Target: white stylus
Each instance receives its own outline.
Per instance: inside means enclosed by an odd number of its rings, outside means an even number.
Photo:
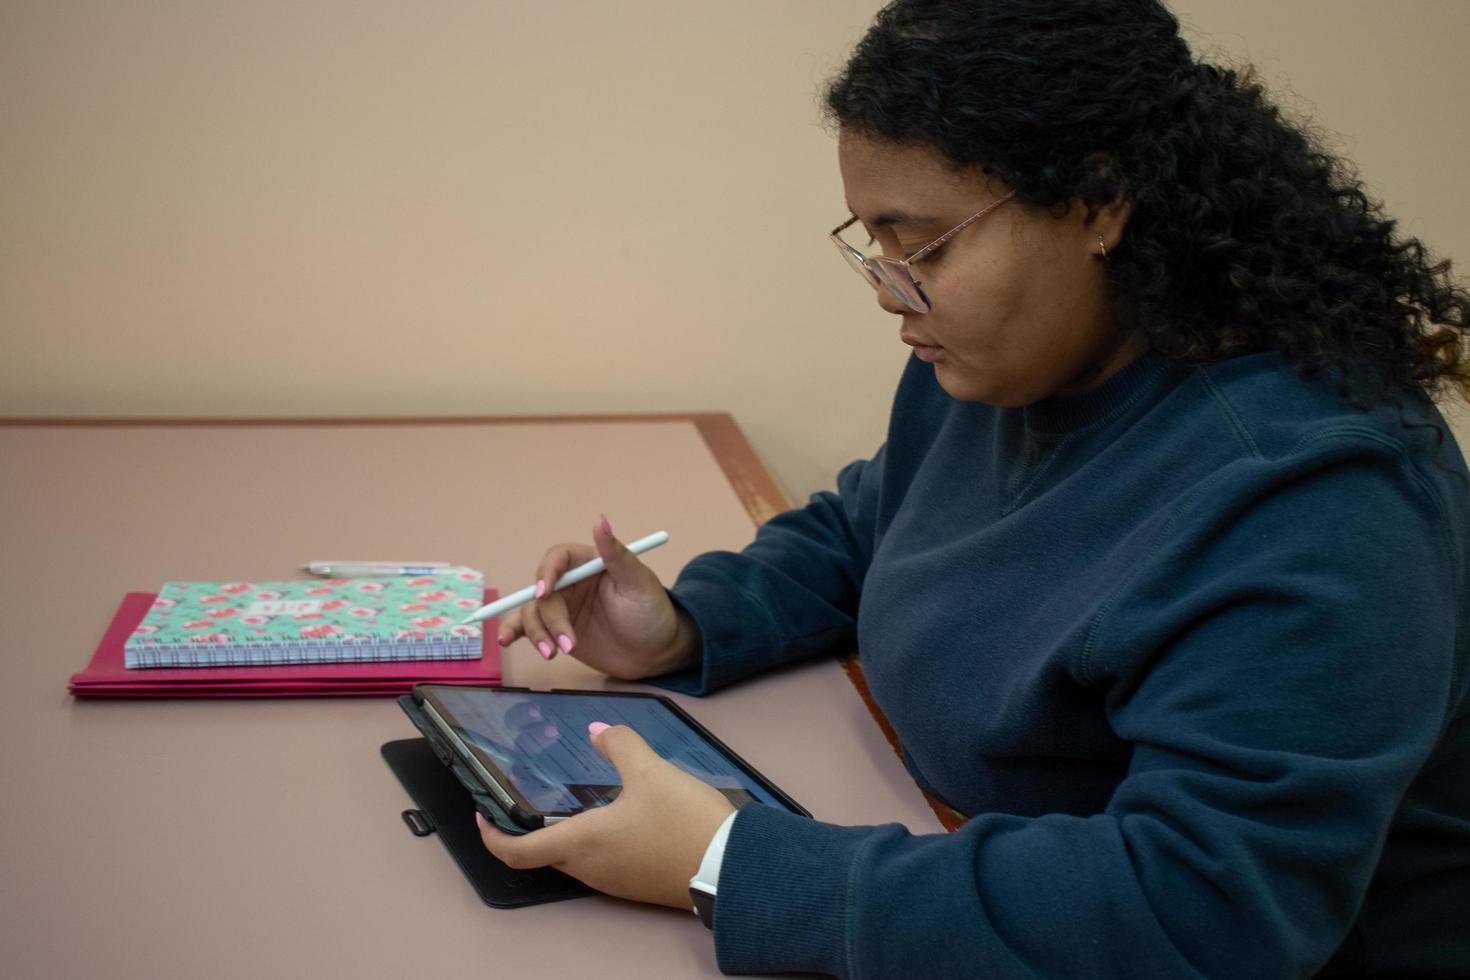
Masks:
[[[461,621],[461,626],[487,619],[511,610],[536,598],[536,585],[531,585],[482,607]],[[550,591],[555,591],[584,580],[605,570],[603,559],[598,557],[566,572],[553,584]],[[667,542],[669,538],[667,531],[659,531],[626,545],[633,554],[642,554]]]

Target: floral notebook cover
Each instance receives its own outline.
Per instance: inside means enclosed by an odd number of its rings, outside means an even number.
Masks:
[[[481,655],[481,626],[458,623],[483,604],[484,576],[478,570],[456,567],[434,575],[333,579],[303,579],[279,582],[166,582],[146,615],[124,643],[127,668],[413,660],[473,659]]]

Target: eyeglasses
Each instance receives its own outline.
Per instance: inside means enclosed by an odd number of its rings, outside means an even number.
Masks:
[[[943,235],[901,260],[885,256],[868,256],[842,239],[841,233],[860,220],[855,215],[832,231],[828,236],[848,264],[875,289],[885,288],[910,309],[921,314],[930,312],[932,306],[910,264],[929,255],[966,227],[1014,196],[1014,190],[1004,196],[972,215]]]

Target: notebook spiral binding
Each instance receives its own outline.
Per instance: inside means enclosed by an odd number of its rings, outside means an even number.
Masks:
[[[128,668],[168,667],[263,666],[310,663],[377,662],[415,660],[454,660],[473,659],[481,655],[481,636],[478,631],[472,634],[438,634],[387,639],[378,638],[335,641],[329,644],[320,642],[252,641],[211,644],[161,644],[125,648],[125,661]]]

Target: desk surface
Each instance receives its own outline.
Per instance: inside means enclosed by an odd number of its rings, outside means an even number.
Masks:
[[[0,603],[8,706],[0,718],[0,962],[12,977],[568,976],[629,977],[718,975],[710,936],[693,915],[597,897],[505,912],[482,905],[436,838],[413,838],[398,815],[411,803],[377,754],[381,743],[415,734],[391,698],[182,701],[76,701],[66,693],[66,678],[84,665],[124,592],[153,590],[166,579],[288,578],[299,561],[323,557],[443,558],[480,567],[502,590],[523,586],[548,543],[586,539],[599,512],[627,539],[664,527],[672,540],[646,560],[669,583],[685,561],[704,550],[740,548],[783,500],[727,415],[593,419],[163,424],[0,424]],[[834,660],[769,674],[705,699],[675,699],[824,821],[850,824],[901,822],[917,833],[942,829]],[[523,640],[505,652],[505,683],[535,687],[642,688],[610,681],[565,656],[545,664]]]

